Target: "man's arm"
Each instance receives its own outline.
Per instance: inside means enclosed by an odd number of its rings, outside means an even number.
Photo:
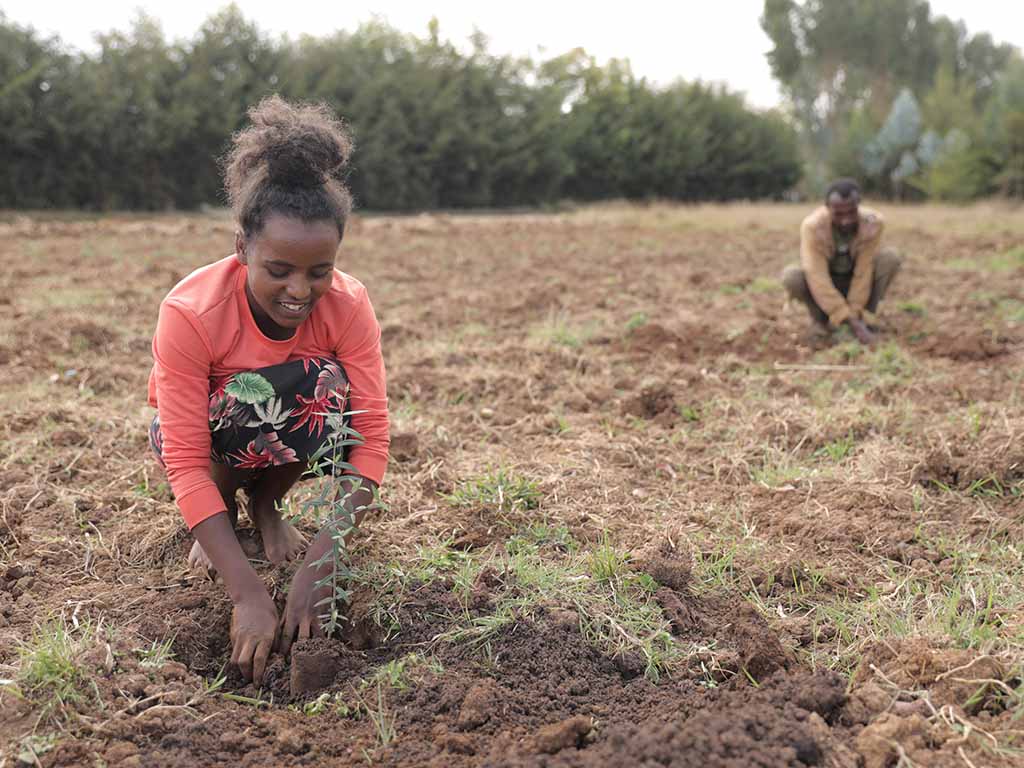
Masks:
[[[830,324],[838,328],[850,315],[850,309],[846,300],[833,283],[828,268],[828,255],[824,245],[817,234],[813,218],[807,218],[801,226],[801,242],[800,255],[801,265],[811,294],[818,306],[828,315]]]
[[[870,298],[874,274],[874,262],[881,245],[881,240],[884,223],[880,215],[872,212],[866,215],[865,220],[861,225],[863,229],[862,240],[857,250],[853,276],[848,294],[848,302],[851,313],[855,318],[860,318]]]

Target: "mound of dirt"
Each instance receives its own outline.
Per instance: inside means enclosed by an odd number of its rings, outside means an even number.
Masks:
[[[366,662],[363,657],[338,643],[316,638],[297,642],[291,653],[289,690],[293,698],[300,698],[308,694],[328,687],[340,678],[344,680],[352,679],[365,670]]]
[[[981,330],[964,330],[950,333],[942,332],[929,336],[922,346],[923,350],[932,356],[941,357],[960,362],[983,361],[1003,356],[1009,352],[1010,340],[1004,336]]]
[[[646,356],[659,355],[675,357],[682,357],[686,351],[686,346],[679,335],[657,323],[649,323],[633,329],[619,345],[619,350],[638,356]]]
[[[638,655],[607,656],[580,633],[581,617],[573,610],[553,608],[514,622],[489,639],[490,657],[479,644],[432,643],[447,615],[466,608],[451,584],[436,582],[412,587],[397,622],[403,627],[397,641],[364,645],[361,651],[342,641],[313,640],[296,643],[290,660],[273,656],[261,691],[229,674],[227,689],[244,696],[304,705],[323,692],[330,696],[325,712],[312,719],[281,708],[239,710],[242,722],[230,732],[249,736],[227,738],[222,725],[197,719],[181,730],[180,718],[147,716],[147,728],[135,735],[117,730],[125,750],[149,765],[170,765],[190,754],[205,754],[229,762],[244,754],[251,765],[299,765],[303,755],[327,762],[354,759],[365,750],[381,765],[632,765],[669,755],[668,765],[723,765],[749,757],[749,765],[818,766],[834,750],[829,724],[842,701],[842,683],[837,676],[789,671],[790,659],[759,614],[735,596],[698,597],[689,592],[689,555],[664,543],[631,563],[660,582],[657,597],[682,644],[694,642],[715,652],[694,654],[693,663],[656,683],[644,677],[645,660]],[[415,673],[415,681],[403,686],[365,687],[374,671],[418,648],[428,648],[434,664]],[[167,602],[179,612],[163,619],[166,631],[201,620],[221,603],[205,590]],[[383,706],[400,738],[380,749],[372,717],[339,715],[335,701],[376,713]],[[471,612],[491,610],[491,594],[501,586],[501,573],[489,568],[476,579],[469,604]],[[179,659],[193,659],[206,670],[218,661],[197,651],[196,644],[178,639]],[[357,598],[352,623],[364,621],[358,612],[370,608]]]
[[[653,765],[677,768],[720,768],[743,766],[770,768],[827,765],[827,758],[842,755],[845,751],[834,743],[829,723],[834,720],[844,700],[842,679],[831,673],[779,675],[770,679],[757,691],[727,691],[711,706],[690,715],[652,719],[637,725],[611,725],[596,745],[583,751],[563,748],[555,758],[541,763],[520,756],[498,761],[493,764],[509,768],[541,764],[551,767],[582,768],[611,765]],[[574,733],[579,734],[585,723],[578,722]]]
[[[662,385],[654,385],[643,388],[639,394],[623,402],[622,410],[625,414],[657,422],[666,426],[671,426],[676,420],[679,414],[674,395],[670,389]]]
[[[986,434],[977,439],[948,440],[928,452],[924,459],[913,470],[913,482],[926,487],[948,487],[954,489],[990,490],[1002,492],[1024,477],[1024,451],[1012,433],[1000,431]]]
[[[970,730],[964,735],[961,728],[965,716],[971,718],[989,732],[1001,732],[1014,727],[1015,708],[1007,702],[1005,693],[1020,681],[1008,672],[1007,660],[967,650],[936,649],[923,639],[880,642],[866,649],[863,662],[851,681],[851,695],[841,715],[842,722],[867,725],[855,736],[854,747],[861,757],[865,768],[887,768],[902,760],[907,764],[934,766],[1019,764],[1008,753],[1005,760],[993,759],[987,735],[971,739]],[[969,764],[964,755],[972,755],[974,761]]]

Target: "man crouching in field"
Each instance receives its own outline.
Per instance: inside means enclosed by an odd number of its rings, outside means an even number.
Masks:
[[[790,298],[802,303],[807,307],[812,319],[810,334],[812,341],[827,339],[832,329],[846,323],[860,343],[871,344],[875,336],[864,321],[864,311],[874,314],[902,263],[902,257],[892,249],[880,249],[884,223],[880,213],[860,205],[860,189],[854,180],[841,179],[832,183],[826,192],[825,203],[808,216],[801,225],[800,265],[786,267],[781,278]]]

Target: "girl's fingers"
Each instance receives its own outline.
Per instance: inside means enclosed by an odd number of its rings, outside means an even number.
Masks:
[[[287,610],[282,618],[282,625],[279,637],[279,644],[282,654],[288,655],[294,636],[296,629],[296,624],[288,615]]]
[[[252,680],[254,647],[253,649],[253,641],[247,638],[243,644],[237,660],[238,667],[244,680],[248,681]]]
[[[257,684],[262,682],[267,662],[273,646],[273,639],[261,641],[255,651],[253,659],[253,679]]]
[[[309,617],[304,617],[301,621],[299,628],[299,639],[309,639],[311,636],[311,623]]]

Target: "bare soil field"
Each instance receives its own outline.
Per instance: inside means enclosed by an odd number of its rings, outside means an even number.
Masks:
[[[881,342],[866,350],[844,332],[820,349],[805,345],[806,314],[785,305],[777,274],[796,257],[803,206],[608,206],[552,214],[356,217],[338,263],[367,284],[382,323],[393,419],[392,463],[383,490],[387,508],[368,519],[356,540],[352,597],[342,638],[298,643],[290,660],[277,654],[260,689],[226,667],[230,605],[220,585],[192,577],[185,564],[190,540],[147,444],[149,348],[160,299],[186,273],[231,251],[233,224],[224,216],[0,217],[0,765],[77,766],[823,766],[867,768],[1024,765],[1024,443],[1021,353],[1024,340],[1024,216],[996,205],[961,208],[880,206],[889,221],[887,240],[908,257],[880,316]],[[242,540],[282,607],[293,567],[271,567],[243,516]]]

